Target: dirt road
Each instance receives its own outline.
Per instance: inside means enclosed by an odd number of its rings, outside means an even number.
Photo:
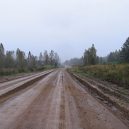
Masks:
[[[45,77],[32,84],[32,86],[28,88],[23,89],[11,97],[10,97],[0,104],[0,129],[128,129],[128,127],[120,120],[94,98],[85,90],[74,80],[72,78],[64,69],[60,69],[51,73]]]

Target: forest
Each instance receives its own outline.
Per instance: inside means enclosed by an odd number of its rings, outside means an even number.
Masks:
[[[18,48],[16,51],[9,51],[11,50],[5,51],[4,45],[1,42],[0,44],[0,75],[8,75],[18,73],[26,72],[30,72],[34,71],[43,70],[45,69],[58,67],[60,63],[60,59],[58,54],[52,50],[49,53],[46,49],[44,52],[40,52],[39,56],[36,56],[34,55],[29,51],[27,55],[26,54],[26,53]]]
[[[96,49],[94,44],[91,45],[93,46],[89,47],[91,48],[85,49],[83,56],[80,58],[73,58],[69,60],[67,60],[63,63],[66,65],[77,66],[75,65],[85,66],[89,65],[104,64],[114,64],[129,63],[129,36],[123,45],[119,50],[114,50],[116,51],[111,52],[105,57],[99,57],[97,54],[97,49]]]

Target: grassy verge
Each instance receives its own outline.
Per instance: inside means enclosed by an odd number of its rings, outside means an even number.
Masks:
[[[117,64],[113,65],[109,64],[111,65],[95,65],[91,66],[79,67],[74,67],[70,69],[70,71],[84,76],[93,77],[99,78],[99,79],[111,82],[119,85],[120,86],[124,87],[129,89],[129,64]]]
[[[20,74],[29,73],[37,72],[42,71],[43,71],[55,68],[55,67],[50,65],[46,65],[44,66],[39,68],[31,69],[26,69],[28,68],[22,69],[17,69],[11,68],[13,69],[7,68],[8,69],[3,68],[5,69],[0,69],[0,77],[9,76],[13,76],[11,75],[16,76]]]

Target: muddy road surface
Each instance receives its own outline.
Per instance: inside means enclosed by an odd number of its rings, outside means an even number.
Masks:
[[[101,104],[93,97],[78,83],[63,69],[59,69],[52,72],[46,76],[35,82],[30,86],[18,91],[18,92],[4,100],[5,101],[0,102],[0,129],[128,129],[128,127],[118,118],[114,115],[105,107]],[[7,86],[12,87],[3,83],[1,87]],[[15,82],[19,83],[19,81],[14,81],[13,86]],[[2,87],[0,91],[3,89]]]

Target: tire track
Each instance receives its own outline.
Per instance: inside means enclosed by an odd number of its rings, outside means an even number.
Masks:
[[[9,98],[13,97],[19,93],[19,92],[23,91],[28,88],[29,90],[29,87],[32,88],[32,86],[35,86],[37,82],[44,78],[46,76],[52,72],[48,72],[44,74],[34,78],[35,79],[32,79],[20,85],[12,87],[11,89],[7,90],[6,89],[3,93],[1,90],[0,95],[0,103],[2,103],[9,99]]]
[[[78,111],[80,124],[82,129],[128,129],[128,127],[119,119],[115,116],[107,109],[100,103],[87,92],[82,86],[72,79],[72,78],[67,72],[66,74],[66,78],[70,85],[69,84],[69,89],[72,96],[73,97]]]
[[[18,97],[9,100],[5,103],[3,103],[0,107],[0,128],[3,129],[10,129],[11,126],[11,129],[45,129],[46,119],[45,115],[47,116],[49,112],[49,109],[51,101],[52,95],[54,88],[54,86],[56,82],[56,78],[58,74],[58,72],[56,71],[49,75],[44,79],[40,81],[37,85],[28,90],[22,94],[17,96]]]
[[[47,119],[45,129],[57,129],[59,128],[60,116],[60,109],[61,101],[62,87],[61,74],[62,76],[61,72],[61,70],[58,74],[57,82],[54,89],[52,97],[51,102],[49,113],[47,117],[45,118]]]
[[[46,78],[42,80],[35,86],[21,94],[17,95],[17,97],[13,99],[8,100],[5,104],[1,104],[4,106],[0,106],[0,128],[3,129],[59,129],[129,129],[121,121],[102,105],[95,99],[84,89],[74,80],[72,78],[65,70],[60,69],[46,77]]]
[[[66,113],[65,106],[65,89],[63,85],[63,73],[62,76],[62,89],[61,98],[60,111],[60,116],[59,129],[66,129],[66,125],[65,120],[66,122],[65,115],[65,111]]]

